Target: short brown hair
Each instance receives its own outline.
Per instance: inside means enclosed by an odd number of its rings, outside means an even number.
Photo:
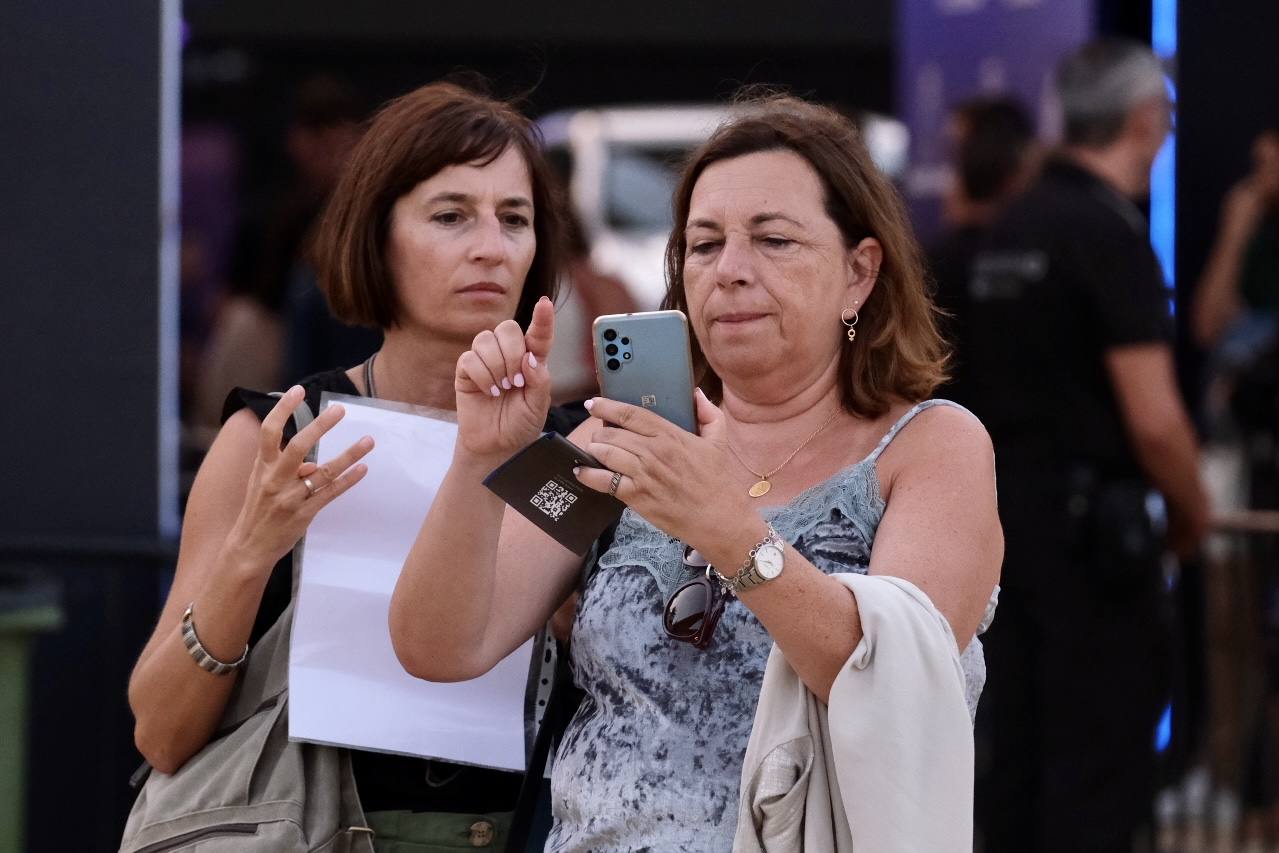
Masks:
[[[742,101],[740,113],[718,128],[690,157],[673,198],[674,224],[666,251],[667,294],[663,306],[688,312],[683,275],[686,246],[685,232],[693,190],[704,169],[714,163],[764,151],[788,150],[802,157],[814,168],[824,189],[826,212],[837,225],[848,249],[867,237],[876,237],[884,249],[876,287],[860,312],[856,343],[842,347],[840,384],[843,407],[855,416],[876,417],[886,412],[895,396],[912,401],[924,399],[946,379],[947,350],[937,324],[937,312],[927,291],[921,253],[899,195],[874,164],[854,124],[836,112],[791,96],[774,94]],[[692,343],[695,370],[702,388],[715,399],[722,397],[722,381],[713,373],[694,335]]]
[[[399,306],[384,255],[393,204],[416,186],[450,165],[473,163],[487,165],[513,146],[523,156],[532,184],[536,248],[515,317],[524,326],[531,321],[533,307],[542,295],[556,298],[560,236],[558,198],[535,126],[511,106],[449,83],[432,83],[389,102],[376,115],[353,152],[321,220],[313,250],[320,286],[336,319],[349,323],[389,328],[398,322]]]

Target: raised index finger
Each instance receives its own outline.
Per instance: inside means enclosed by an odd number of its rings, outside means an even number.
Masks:
[[[554,306],[548,297],[544,296],[535,304],[531,322],[525,334],[525,346],[540,362],[545,362],[551,351],[554,338]]]

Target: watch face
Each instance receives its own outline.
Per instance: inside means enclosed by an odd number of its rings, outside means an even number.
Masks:
[[[784,561],[783,551],[775,545],[768,544],[759,548],[754,559],[755,566],[762,577],[766,580],[774,579],[781,573]]]

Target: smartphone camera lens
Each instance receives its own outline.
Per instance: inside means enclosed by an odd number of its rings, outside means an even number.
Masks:
[[[624,345],[629,345],[631,340],[627,337],[623,337],[620,342]]]
[[[627,352],[623,354],[623,359],[628,360],[630,360],[632,354],[629,352]]]
[[[605,346],[605,351],[608,356],[616,356],[618,352],[618,345],[610,343]]]
[[[603,334],[604,339],[607,341],[614,341],[617,337],[617,332],[613,329],[606,329]]]
[[[620,369],[621,364],[619,360],[615,358],[610,358],[606,363],[609,370],[616,370]]]

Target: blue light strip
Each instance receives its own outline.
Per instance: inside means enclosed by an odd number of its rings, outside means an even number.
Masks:
[[[1176,304],[1172,290],[1175,286],[1175,202],[1176,129],[1175,125],[1152,167],[1150,205],[1150,239],[1161,264],[1169,293],[1170,312],[1175,314]],[[1170,71],[1175,67],[1178,35],[1177,28],[1177,0],[1152,0],[1152,48]],[[1157,753],[1164,753],[1171,745],[1174,729],[1174,706],[1169,702],[1164,709],[1154,732],[1154,747]],[[1169,96],[1173,104],[1177,104],[1175,84],[1169,83]]]
[[[1175,57],[1177,50],[1177,0],[1153,0],[1152,7],[1152,48],[1159,57],[1166,59],[1170,59]]]
[[[1176,142],[1175,133],[1170,134],[1154,163],[1151,176],[1150,209],[1150,239],[1161,264],[1166,284],[1170,288],[1175,287],[1175,174]]]
[[[1154,742],[1154,748],[1157,753],[1164,753],[1171,744],[1173,729],[1173,709],[1171,701],[1165,707],[1156,726]]]
[[[1176,132],[1174,127],[1152,168],[1150,203],[1150,239],[1161,264],[1167,286],[1171,289],[1175,287],[1175,229],[1176,195],[1175,190]],[[1177,0],[1152,0],[1152,47],[1155,53],[1172,68],[1177,53]],[[1176,103],[1176,88],[1169,83],[1169,97]]]

